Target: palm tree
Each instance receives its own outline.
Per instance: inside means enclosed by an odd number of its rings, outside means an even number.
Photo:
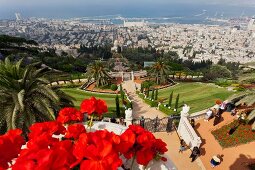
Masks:
[[[254,121],[252,125],[252,130],[255,130],[255,106],[254,108],[255,100],[255,91],[253,90],[249,90],[251,91],[246,91],[242,93],[237,94],[233,96],[230,98],[228,99],[231,101],[237,106],[244,103],[247,105],[247,110],[251,111],[248,116],[247,119],[250,122]]]
[[[152,65],[151,70],[152,76],[155,77],[156,80],[155,80],[157,84],[166,84],[168,81],[170,72],[170,68],[169,65],[168,65],[161,59],[159,60]]]
[[[107,72],[106,67],[101,61],[95,61],[95,62],[89,65],[87,71],[88,76],[89,74],[89,80],[93,78],[96,82],[96,87],[104,86],[109,85],[110,81],[109,82],[110,78],[110,77]]]
[[[56,114],[61,107],[66,106],[73,106],[72,98],[61,91],[52,89],[49,85],[49,81],[45,78],[48,73],[47,69],[44,68],[38,69],[35,68],[35,64],[29,65],[22,68],[21,66],[22,60],[15,63],[10,62],[10,61],[7,57],[5,60],[0,62],[0,107],[0,130],[4,131],[12,129],[19,128],[23,130],[23,132],[27,133],[29,128],[33,123],[38,122],[53,120],[55,119]]]

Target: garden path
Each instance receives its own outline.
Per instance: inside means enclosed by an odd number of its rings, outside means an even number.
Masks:
[[[166,115],[160,111],[155,108],[151,107],[145,103],[143,101],[136,93],[135,84],[133,81],[124,81],[123,84],[123,89],[125,89],[129,97],[133,103],[133,110],[134,118],[138,118],[142,116],[144,116],[144,118],[152,118],[152,119],[157,117],[158,116],[160,118],[166,117]]]
[[[178,137],[175,131],[169,133],[165,132],[162,132],[154,133],[156,137],[162,139],[167,145],[168,151],[166,155],[168,156],[177,168],[177,169],[182,170],[187,170],[185,169],[192,170],[204,170],[204,166],[199,158],[195,161],[197,163],[191,163],[191,161],[189,157],[190,153],[191,153],[189,149],[188,149],[182,153],[178,152],[179,148],[179,144],[180,142]],[[160,118],[166,117],[166,115],[160,111],[156,109],[151,107],[145,103],[143,101],[136,93],[135,83],[132,81],[124,81],[123,84],[123,89],[125,89],[133,103],[133,108],[134,118],[140,118],[138,117],[143,116],[146,118],[154,118],[157,116]]]

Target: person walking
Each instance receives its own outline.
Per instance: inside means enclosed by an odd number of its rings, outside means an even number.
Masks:
[[[210,118],[211,118],[213,113],[212,109],[209,108],[206,113],[205,116],[204,121],[207,121],[208,122]]]
[[[179,153],[182,153],[186,148],[186,144],[184,140],[182,139],[181,138],[180,143]]]
[[[215,126],[220,122],[221,118],[221,116],[222,112],[220,110],[216,113],[215,118],[213,124],[213,126]]]
[[[216,166],[220,165],[221,161],[221,156],[219,155],[214,155],[210,161],[212,168],[216,167]]]
[[[200,155],[200,151],[198,147],[196,146],[195,146],[192,151],[191,156],[190,154],[190,158],[192,158],[191,162],[195,162],[193,161]]]

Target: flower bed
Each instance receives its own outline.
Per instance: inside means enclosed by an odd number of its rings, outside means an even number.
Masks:
[[[236,146],[241,144],[245,144],[251,142],[255,140],[255,132],[252,132],[251,125],[247,124],[243,125],[244,124],[239,125],[239,126],[233,134],[231,135],[228,134],[229,130],[239,123],[237,121],[236,119],[235,121],[216,130],[212,131],[212,135],[213,134],[215,138],[223,148],[231,147]]]

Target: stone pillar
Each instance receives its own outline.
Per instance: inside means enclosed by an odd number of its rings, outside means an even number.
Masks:
[[[133,82],[134,80],[134,73],[135,72],[131,71],[131,78]]]

